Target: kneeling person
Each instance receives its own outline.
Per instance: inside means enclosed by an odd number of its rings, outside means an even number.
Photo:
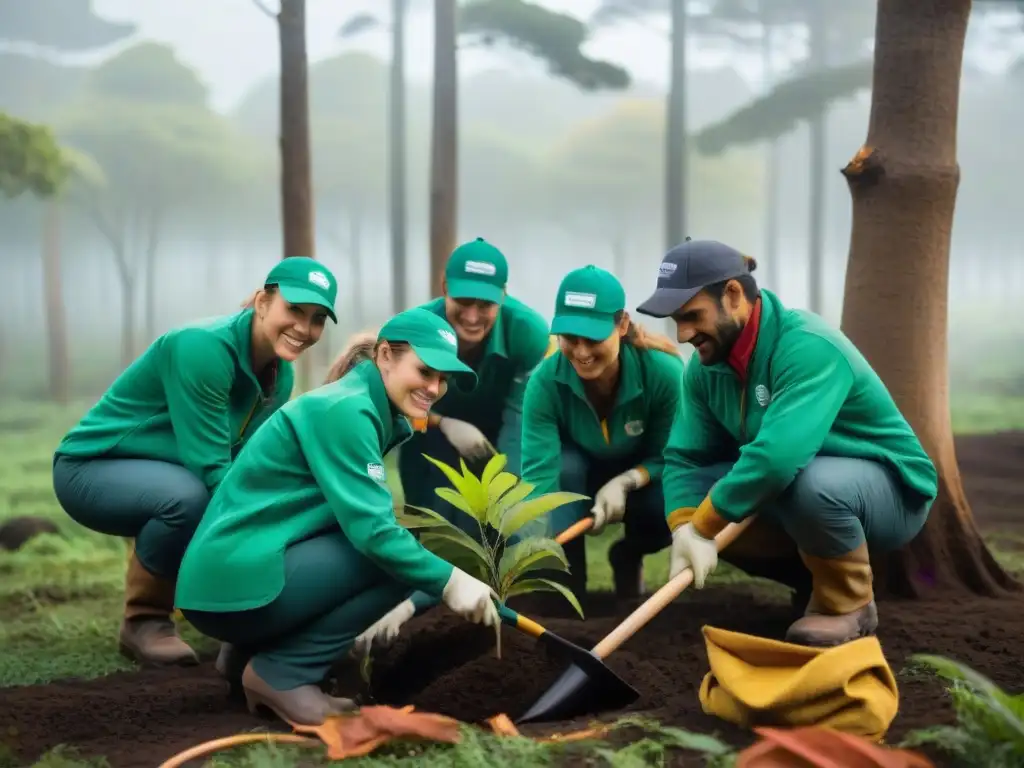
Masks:
[[[902,548],[921,531],[937,493],[937,470],[879,377],[847,337],[813,313],[786,308],[772,292],[758,288],[751,272],[755,264],[730,247],[713,241],[687,241],[668,253],[660,267],[657,290],[637,311],[655,317],[673,317],[680,342],[693,344],[701,365],[689,364],[683,379],[682,404],[665,451],[664,489],[669,526],[673,532],[671,575],[692,566],[698,589],[718,562],[713,537],[727,525],[757,513],[760,518],[722,556],[753,573],[786,580],[778,563],[755,572],[793,544],[811,577],[811,596],[804,615],[787,630],[789,642],[827,647],[873,633],[878,625],[869,555]],[[791,577],[795,570],[781,566]]]
[[[471,388],[476,375],[458,359],[455,334],[449,324],[433,313],[415,308],[392,317],[381,330],[371,359],[358,363],[338,381],[306,393],[279,409],[256,434],[223,478],[185,554],[178,577],[176,604],[199,631],[232,645],[235,669],[245,666],[240,679],[250,709],[263,704],[291,723],[314,724],[353,706],[351,701],[326,696],[318,686],[333,663],[352,647],[356,637],[416,590],[439,600],[468,620],[493,626],[498,621],[491,588],[425,549],[395,518],[392,495],[386,482],[383,457],[413,434],[408,420],[425,417],[432,403],[444,394],[449,376],[463,378]]]

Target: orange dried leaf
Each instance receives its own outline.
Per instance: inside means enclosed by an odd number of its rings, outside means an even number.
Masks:
[[[365,756],[384,744],[396,738],[416,738],[456,744],[460,740],[459,721],[441,715],[415,712],[411,705],[400,709],[383,706],[363,707],[356,713],[332,716],[319,726],[307,726],[290,723],[296,732],[317,736],[326,745],[328,760],[339,760],[351,757]]]
[[[505,714],[499,714],[486,720],[486,723],[496,735],[503,736],[519,736],[520,733],[510,718]]]
[[[935,768],[933,763],[922,755],[906,750],[888,748],[874,743],[863,737],[820,727],[803,727],[788,729],[763,727],[754,729],[763,739],[739,754],[736,764],[737,768],[791,768],[795,766],[814,768]]]

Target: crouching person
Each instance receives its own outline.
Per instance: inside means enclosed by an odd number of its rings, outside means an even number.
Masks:
[[[760,518],[721,556],[754,574],[799,587],[798,565],[810,581],[810,598],[803,616],[790,626],[786,640],[803,645],[831,646],[874,633],[878,625],[869,555],[905,547],[923,527],[937,492],[936,469],[879,377],[852,343],[815,314],[786,308],[772,292],[759,290],[751,273],[755,263],[728,246],[712,241],[688,241],[669,252],[660,267],[656,291],[637,311],[656,317],[673,317],[680,342],[693,344],[700,364],[689,364],[683,378],[682,403],[665,451],[664,488],[668,521],[673,533],[670,575],[692,566],[695,586],[700,589],[719,561],[713,539],[726,525],[756,513]]]
[[[328,269],[312,259],[295,257],[278,262],[245,308],[237,313],[177,328],[160,337],[114,381],[108,390],[64,438],[54,454],[53,485],[59,504],[78,523],[100,533],[133,539],[127,570],[124,617],[118,636],[121,653],[146,666],[198,664],[196,653],[177,635],[172,618],[175,580],[181,557],[213,494],[236,456],[260,425],[290,399],[294,381],[292,362],[320,339],[328,316],[333,320],[337,283]]]
[[[251,711],[264,705],[291,723],[314,725],[353,706],[351,700],[327,696],[318,686],[333,663],[343,657],[360,634],[414,592],[426,600],[439,600],[467,620],[492,626],[498,621],[490,587],[429,552],[396,520],[384,468],[384,456],[412,436],[410,419],[422,419],[446,390],[450,376],[471,389],[476,375],[458,359],[456,337],[450,325],[435,313],[414,308],[391,318],[380,331],[370,359],[359,361],[338,380],[295,398],[264,424],[221,482],[186,552],[179,572],[176,604],[199,631],[230,644],[232,657],[224,668],[240,671],[240,683]]]
[[[642,593],[642,557],[667,547],[671,541],[664,520],[661,478],[663,466],[662,455],[679,403],[683,363],[671,339],[642,331],[625,312],[625,290],[614,275],[593,265],[566,274],[557,292],[552,329],[559,347],[531,375],[525,393],[522,447],[523,478],[540,494],[563,490],[590,496],[594,501],[568,504],[551,512],[548,533],[554,537],[590,513],[594,516],[593,534],[598,534],[610,523],[624,522],[625,536],[608,551],[617,597],[630,599]],[[552,574],[582,595],[587,581],[585,537],[579,537],[563,545],[570,567],[569,575]]]

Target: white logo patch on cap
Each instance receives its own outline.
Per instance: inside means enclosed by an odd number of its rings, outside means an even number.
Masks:
[[[678,267],[676,263],[665,261],[659,267],[659,279],[664,278],[669,278],[674,274]]]
[[[495,265],[489,262],[475,261],[467,261],[465,264],[465,272],[469,274],[475,274],[488,276],[492,276],[496,275],[497,269]]]
[[[595,307],[597,298],[596,294],[590,293],[585,293],[566,291],[564,298],[564,305],[568,307],[591,309]]]
[[[449,345],[453,346],[457,346],[457,339],[455,335],[451,332],[444,329],[439,329],[439,334]]]
[[[329,290],[331,285],[328,277],[322,271],[311,271],[308,276],[309,282],[314,284],[325,290]]]

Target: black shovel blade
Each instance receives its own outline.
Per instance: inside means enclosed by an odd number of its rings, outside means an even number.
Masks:
[[[574,646],[583,653],[573,653],[573,663],[537,701],[515,723],[520,724],[538,722],[567,720],[584,715],[624,708],[639,698],[639,693],[617,675],[598,657],[590,651]]]

